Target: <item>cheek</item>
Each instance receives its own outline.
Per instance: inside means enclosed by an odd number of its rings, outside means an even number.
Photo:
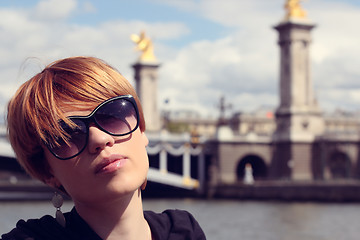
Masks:
[[[137,131],[134,135],[134,137],[131,142],[132,143],[127,146],[126,145],[127,150],[132,156],[137,167],[140,172],[138,172],[142,175],[144,174],[146,175],[148,171],[149,165],[148,155],[147,152],[146,147],[148,144],[148,140],[145,134],[140,132],[141,131]]]
[[[55,157],[47,150],[46,152],[45,150],[45,156],[50,168],[50,172],[54,177],[56,179],[63,185],[65,179],[70,177],[73,175],[72,172],[73,168],[74,170],[73,162],[70,160],[65,160],[67,161],[60,160]]]
[[[57,171],[56,171],[58,167],[58,165],[59,164],[56,162],[60,160],[56,159],[55,158],[46,148],[44,151],[44,155],[47,162],[49,166],[49,172],[54,176],[55,176]]]
[[[140,133],[142,134],[142,140],[145,147],[148,146],[149,142],[149,141],[145,133],[144,132]]]
[[[142,160],[144,160],[148,165],[148,157],[146,147],[148,145],[149,141],[145,133],[139,131],[139,136],[136,137],[137,141],[134,141],[133,148],[137,148],[132,150],[136,152],[138,153],[138,157]]]

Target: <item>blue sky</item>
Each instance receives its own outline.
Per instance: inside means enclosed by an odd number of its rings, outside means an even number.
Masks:
[[[272,27],[279,23],[284,16],[284,0],[149,0],[128,1],[108,0],[103,1],[89,0],[1,0],[0,8],[0,105],[4,106],[19,85],[40,70],[43,66],[56,59],[76,55],[90,55],[102,58],[114,66],[132,82],[133,74],[131,66],[137,59],[139,55],[130,39],[130,35],[144,30],[153,40],[155,47],[155,54],[162,64],[159,70],[159,107],[173,110],[192,110],[200,112],[204,116],[215,116],[216,106],[221,95],[225,95],[227,101],[233,104],[233,111],[253,111],[264,106],[274,108],[278,105],[278,69],[279,61],[277,41],[277,34]],[[320,107],[328,112],[338,108],[354,111],[360,109],[360,30],[354,25],[360,21],[360,1],[350,0],[306,0],[301,4],[307,12],[309,19],[317,26],[313,31],[313,43],[311,47],[312,75],[315,90]],[[163,99],[170,99],[170,103],[165,107]]]

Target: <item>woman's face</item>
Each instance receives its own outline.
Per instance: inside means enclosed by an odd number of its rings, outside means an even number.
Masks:
[[[93,124],[89,128],[89,137],[88,142],[83,152],[79,155],[68,160],[61,160],[52,155],[46,147],[44,148],[45,154],[50,166],[54,178],[49,181],[54,185],[62,185],[75,203],[93,203],[109,201],[133,192],[139,188],[146,178],[149,166],[146,148],[148,140],[144,132],[141,132],[139,128],[127,135],[120,137],[113,136],[106,133]],[[76,112],[66,112],[67,116],[77,115],[84,116],[88,115],[90,111],[78,111]]]

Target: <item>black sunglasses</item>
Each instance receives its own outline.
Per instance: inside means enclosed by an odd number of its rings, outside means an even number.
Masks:
[[[127,135],[135,131],[139,125],[139,114],[135,99],[130,95],[122,95],[107,100],[99,105],[87,116],[71,116],[67,118],[75,124],[75,128],[68,125],[63,121],[59,122],[60,126],[69,137],[65,141],[61,138],[57,139],[56,143],[52,144],[46,144],[47,147],[52,154],[59,159],[64,160],[70,159],[80,154],[85,148],[88,142],[89,132],[89,126],[92,122],[101,130],[113,136],[122,136]]]

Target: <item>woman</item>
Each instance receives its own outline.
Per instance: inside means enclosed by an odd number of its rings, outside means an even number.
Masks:
[[[19,162],[29,174],[52,187],[69,195],[75,204],[72,211],[63,215],[60,210],[61,202],[57,194],[52,201],[57,209],[56,218],[49,216],[26,221],[20,220],[10,233],[2,235],[2,239],[137,239],[205,239],[205,235],[196,221],[188,212],[176,210],[168,210],[160,214],[148,211],[143,212],[140,188],[144,189],[149,166],[146,148],[148,140],[145,134],[145,123],[141,106],[133,88],[126,79],[110,66],[99,59],[91,57],[74,57],[56,61],[21,86],[9,103],[7,120],[9,139]]]

